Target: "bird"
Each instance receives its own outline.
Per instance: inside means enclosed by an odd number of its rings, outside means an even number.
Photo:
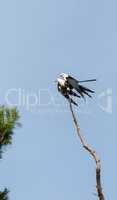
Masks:
[[[92,79],[84,80],[80,81],[76,79],[70,75],[65,73],[61,73],[57,79],[57,87],[59,92],[73,104],[77,106],[79,105],[72,99],[72,97],[76,97],[85,99],[85,95],[89,96],[91,99],[91,93],[94,93],[94,91],[80,84],[81,83],[85,82],[89,82],[96,81],[96,79]]]

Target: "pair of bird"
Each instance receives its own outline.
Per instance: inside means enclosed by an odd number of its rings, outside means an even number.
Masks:
[[[67,99],[73,104],[77,106],[79,105],[74,101],[72,97],[85,98],[85,94],[86,95],[90,97],[92,97],[91,94],[95,92],[94,91],[80,84],[81,83],[85,82],[89,82],[96,81],[96,79],[92,79],[80,81],[74,78],[68,74],[62,73],[61,73],[59,77],[58,79],[57,77],[57,87],[59,92]]]

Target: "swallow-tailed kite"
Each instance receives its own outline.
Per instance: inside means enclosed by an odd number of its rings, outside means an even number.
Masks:
[[[78,105],[72,98],[72,97],[76,97],[80,98],[80,97],[84,98],[84,95],[86,95],[90,97],[91,97],[91,94],[89,93],[94,93],[94,91],[89,89],[89,88],[86,87],[81,85],[80,83],[85,82],[97,81],[95,80],[97,79],[93,79],[85,80],[81,81],[77,80],[71,76],[67,74],[63,73],[62,73],[57,80],[57,84],[58,90],[63,96],[71,101],[71,103],[72,103],[77,106]]]

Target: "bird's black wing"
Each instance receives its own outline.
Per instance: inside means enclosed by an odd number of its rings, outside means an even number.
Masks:
[[[67,79],[68,86],[73,89],[75,89],[84,99],[84,94],[88,95],[90,97],[92,96],[88,93],[94,93],[94,91],[90,90],[90,89],[83,86],[79,84],[81,82],[79,81],[74,78],[70,76],[68,76]],[[89,79],[91,80],[82,81],[85,82],[92,81],[96,81],[96,79]]]
[[[86,82],[93,82],[97,80],[95,79],[87,79],[89,80],[84,80],[78,81],[79,83]]]
[[[79,93],[81,94],[82,97],[81,90],[79,87],[79,81],[74,78],[70,76],[67,77],[67,82],[68,86],[72,89],[74,89]]]
[[[70,76],[67,77],[67,82],[69,85],[70,86],[75,89],[79,88],[78,87],[78,83],[79,81],[74,78]]]

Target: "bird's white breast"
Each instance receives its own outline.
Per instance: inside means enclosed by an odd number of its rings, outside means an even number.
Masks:
[[[58,82],[61,86],[65,86],[65,80],[58,78],[57,80]]]

